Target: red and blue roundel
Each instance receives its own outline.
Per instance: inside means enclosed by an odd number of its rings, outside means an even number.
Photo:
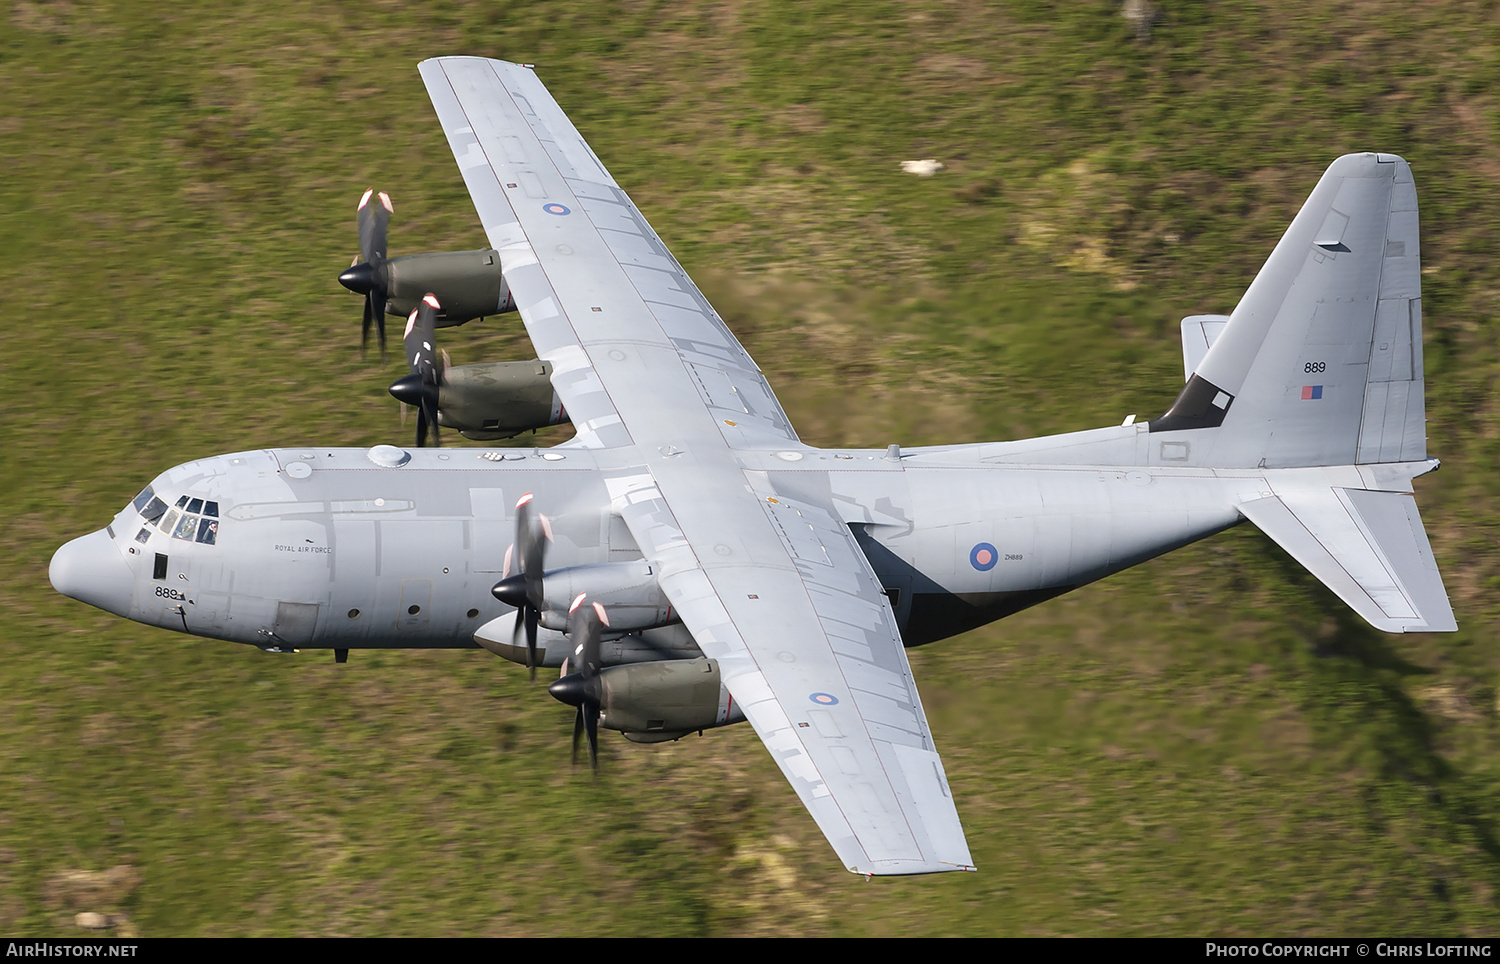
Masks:
[[[1000,557],[994,546],[986,542],[981,542],[973,547],[970,554],[970,563],[977,571],[989,571],[994,567]]]
[[[836,705],[840,702],[837,698],[830,694],[822,692],[816,692],[809,695],[809,699],[816,704],[828,706]]]
[[[570,210],[567,206],[554,202],[543,205],[542,209],[547,213],[559,216],[564,216],[570,214]]]

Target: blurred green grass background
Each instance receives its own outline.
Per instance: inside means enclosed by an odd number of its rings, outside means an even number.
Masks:
[[[1487,0],[1047,2],[291,2],[248,4],[0,1],[0,281],[11,331],[0,364],[8,404],[0,426],[0,593],[0,933],[71,934],[80,910],[123,915],[116,932],[166,935],[1024,935],[1495,934],[1500,874],[1495,555],[1500,204],[1500,8]],[[808,443],[910,445],[1035,436],[1159,414],[1181,385],[1178,318],[1231,308],[1328,162],[1352,149],[1400,152],[1415,168],[1422,214],[1430,451],[1446,464],[1418,483],[1418,499],[1461,626],[1457,635],[1394,637],[1372,632],[1258,533],[1243,527],[973,633],[910,654],[980,873],[866,882],[846,874],[748,728],[652,748],[606,739],[598,783],[568,766],[570,716],[517,668],[479,652],[277,656],[136,626],[55,595],[45,577],[52,550],[99,525],[162,468],[206,453],[305,443],[367,445],[406,437],[386,389],[401,361],[357,352],[360,303],[333,280],[357,247],[352,212],[367,185],[393,194],[393,253],[482,246],[478,223],[414,67],[423,57],[464,53],[529,62],[761,364]],[[514,315],[442,334],[455,362],[532,356]],[[929,180],[901,173],[898,162],[924,157],[947,165]]]

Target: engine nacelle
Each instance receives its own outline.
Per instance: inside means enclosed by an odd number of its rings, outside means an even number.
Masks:
[[[536,429],[567,422],[567,414],[551,383],[552,364],[534,359],[528,362],[479,363],[446,368],[438,396],[439,424],[459,430],[465,437],[479,441],[505,439]]]
[[[631,663],[702,658],[703,654],[687,629],[681,622],[603,639],[600,648],[601,665],[607,667]],[[520,665],[526,665],[527,655],[524,634],[516,632],[514,614],[506,614],[480,626],[472,636],[476,643],[493,654]],[[559,668],[574,651],[575,646],[564,634],[542,627],[538,634],[537,666]]]
[[[485,250],[415,254],[392,258],[388,260],[387,312],[405,317],[428,292],[433,293],[441,305],[436,318],[436,327],[457,326],[474,319],[516,310],[515,301],[501,273],[501,262],[497,250]]]
[[[607,632],[620,633],[657,627],[676,621],[672,606],[659,585],[652,564],[644,560],[575,566],[547,571],[543,577],[543,605],[539,617],[542,626],[560,631],[567,631],[569,609],[579,594],[586,594],[589,604],[602,604],[608,617]]]
[[[643,743],[674,740],[691,732],[742,722],[745,716],[723,685],[718,662],[709,658],[636,663],[607,668],[600,673],[599,680],[602,690],[600,725],[625,733],[628,739]]]

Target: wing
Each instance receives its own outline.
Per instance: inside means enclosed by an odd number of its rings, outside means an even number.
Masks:
[[[760,372],[528,68],[475,58],[443,58],[422,63],[421,72],[527,329],[579,431],[574,444],[633,448],[640,463],[606,476],[612,499],[646,556],[657,564],[662,586],[706,655],[718,660],[727,686],[848,869],[862,874],[906,874],[971,869],[971,858],[887,600],[851,534],[830,507],[790,501],[773,492],[763,474],[744,471],[735,449],[801,447]]]
[[[660,493],[656,475],[641,473],[609,479],[614,504],[647,554],[661,567],[661,585],[705,654],[719,661],[723,681],[847,868],[859,874],[913,874],[972,869],[972,860],[887,599],[849,529],[827,509],[759,491],[754,518],[743,519],[743,533],[758,561],[700,564],[677,516]],[[791,566],[773,564],[778,555],[794,560]]]
[[[424,61],[419,68],[490,243],[500,254],[503,275],[516,296],[518,310],[540,357],[554,364],[553,383],[577,429],[576,445],[602,447],[630,444],[634,439],[622,421],[639,428],[653,425],[652,416],[673,411],[655,399],[647,382],[644,393],[612,392],[601,382],[596,365],[633,345],[663,348],[670,358],[647,361],[691,376],[694,408],[708,407],[717,417],[728,445],[773,445],[796,441],[795,433],[761,372],[529,68],[481,58],[454,57]]]

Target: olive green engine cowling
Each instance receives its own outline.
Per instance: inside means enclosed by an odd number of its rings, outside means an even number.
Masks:
[[[457,429],[467,438],[484,441],[509,438],[527,431],[565,422],[567,418],[550,380],[552,366],[548,361],[481,363],[450,367],[444,370],[438,404],[440,425]]]
[[[501,273],[501,262],[497,252],[492,249],[454,252],[424,253],[391,258],[386,264],[389,279],[387,311],[402,316],[407,316],[427,293],[434,294],[440,304],[435,323],[437,327],[457,326],[474,319],[515,310],[515,303]]]
[[[647,743],[674,740],[691,732],[744,721],[743,715],[724,689],[717,660],[700,659],[645,662],[615,666],[603,670],[598,677],[602,691],[600,725],[623,732],[633,742]]]

